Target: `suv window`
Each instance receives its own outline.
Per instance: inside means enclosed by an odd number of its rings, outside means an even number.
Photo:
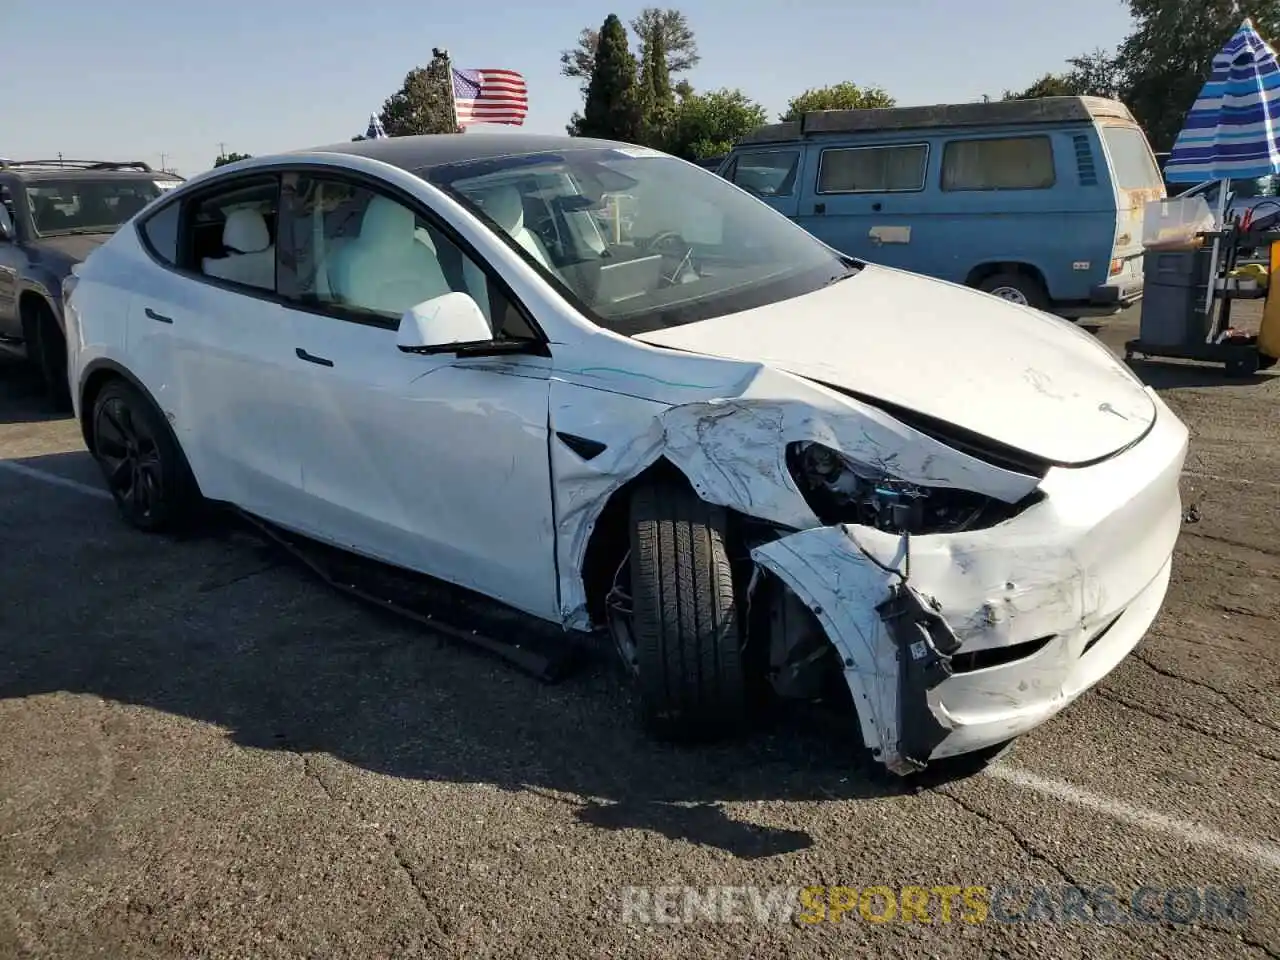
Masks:
[[[286,234],[282,239],[281,293],[308,309],[329,308],[349,319],[395,329],[404,313],[419,303],[452,292],[467,292],[484,312],[496,337],[530,338],[535,335],[489,274],[428,220],[401,201],[352,182],[334,178],[290,174],[285,178]]]
[[[1056,181],[1052,143],[1046,135],[1035,136],[956,140],[946,143],[943,154],[941,188],[945,191],[974,191],[1044,189],[1052,187]]]
[[[783,197],[793,195],[796,171],[800,154],[798,150],[786,150],[744,152],[739,154],[728,177],[731,182],[757,195],[775,197]]]
[[[229,284],[274,292],[276,285],[275,247],[279,215],[279,180],[275,177],[240,180],[217,191],[197,198],[191,205],[183,237],[181,267]]]
[[[137,178],[118,179],[60,178],[54,179],[39,179],[27,185],[25,190],[35,231],[42,236],[108,232],[113,231],[140,211],[162,192],[155,181]]]
[[[866,192],[904,192],[919,191],[924,188],[928,149],[926,144],[823,149],[819,161],[817,193],[824,194]]]

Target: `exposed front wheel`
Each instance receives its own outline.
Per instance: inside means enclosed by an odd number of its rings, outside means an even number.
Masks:
[[[199,501],[197,486],[182,451],[163,417],[142,393],[123,380],[114,380],[102,388],[94,401],[92,413],[92,452],[101,468],[109,490],[125,520],[137,529],[147,532],[176,531],[187,526],[196,517]]]
[[[675,480],[662,480],[635,490],[630,505],[631,654],[644,717],[651,732],[665,739],[705,739],[741,731],[747,720],[747,696],[742,648],[743,637],[726,546],[728,517],[723,509],[701,501],[688,487]]]

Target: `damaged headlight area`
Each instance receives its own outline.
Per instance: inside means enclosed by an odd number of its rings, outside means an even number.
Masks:
[[[871,527],[893,534],[934,534],[986,528],[1012,518],[1042,496],[1038,492],[1013,505],[976,492],[951,488],[926,486],[903,481],[883,469],[857,462],[835,450],[815,442],[797,442],[789,445],[786,452],[788,469],[809,506],[823,524],[849,524]]]

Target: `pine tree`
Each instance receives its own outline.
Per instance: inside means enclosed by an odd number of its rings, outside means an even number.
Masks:
[[[635,143],[640,142],[642,135],[636,78],[637,70],[635,59],[629,50],[626,31],[616,14],[610,14],[601,27],[599,44],[588,88],[582,117],[575,132],[579,135]]]
[[[641,93],[640,102],[643,140],[647,145],[660,148],[665,146],[675,117],[676,103],[671,83],[664,38],[661,29],[655,29],[645,39],[640,72]]]

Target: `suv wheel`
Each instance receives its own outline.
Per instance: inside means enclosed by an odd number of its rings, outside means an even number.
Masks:
[[[630,570],[635,669],[645,721],[651,732],[664,739],[695,740],[740,732],[746,724],[748,699],[742,650],[743,631],[740,626],[732,573],[726,550],[727,514],[722,508],[705,503],[683,484],[663,480],[637,489],[631,498]]]
[[[28,332],[31,346],[30,357],[40,371],[47,395],[54,409],[59,412],[66,412],[72,409],[67,370],[67,349],[64,335],[51,309],[43,301],[30,309]]]
[[[92,452],[101,468],[109,490],[125,520],[137,529],[147,532],[177,531],[186,528],[196,517],[200,500],[198,488],[187,462],[165,419],[141,392],[123,380],[116,379],[105,385],[95,399],[92,411]]]

